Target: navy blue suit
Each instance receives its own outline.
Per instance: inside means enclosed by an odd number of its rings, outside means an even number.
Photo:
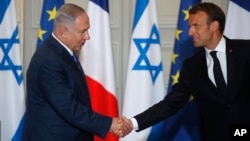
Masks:
[[[90,97],[83,71],[79,69],[77,65],[72,58],[69,52],[51,35],[43,43],[36,51],[31,60],[27,73],[27,108],[25,124],[25,128],[23,136],[23,141],[93,141],[93,135],[95,134],[101,137],[105,137],[110,128],[112,122],[112,118],[93,112],[91,106]]]
[[[218,91],[208,76],[208,70],[206,61],[205,50],[203,50],[192,57],[184,61],[182,69],[180,73],[179,82],[173,86],[172,92],[167,95],[164,100],[156,104],[144,112],[136,116],[135,117],[138,122],[139,127],[139,131],[159,122],[170,116],[180,109],[188,100],[191,94],[192,94],[199,107],[202,121],[202,125],[203,141],[229,141],[229,126],[235,124],[250,124],[250,84],[250,40],[231,40],[225,37],[226,41],[227,74],[227,93],[223,94]]]

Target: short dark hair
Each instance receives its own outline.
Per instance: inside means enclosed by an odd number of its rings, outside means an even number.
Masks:
[[[200,11],[201,11],[205,12],[208,16],[209,19],[208,24],[212,23],[214,21],[218,21],[219,23],[219,29],[221,33],[222,34],[223,34],[225,26],[225,15],[222,9],[218,6],[213,3],[208,2],[204,2],[193,6],[189,11],[190,16],[191,14],[195,14]]]

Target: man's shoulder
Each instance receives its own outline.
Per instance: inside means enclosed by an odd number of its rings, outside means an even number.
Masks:
[[[223,37],[225,38],[227,43],[238,44],[243,44],[250,45],[250,39],[232,39],[225,36]]]

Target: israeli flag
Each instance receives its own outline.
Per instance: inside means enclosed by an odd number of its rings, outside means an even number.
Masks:
[[[156,5],[156,0],[137,0],[136,5],[132,34],[130,50],[129,62],[127,72],[127,76],[125,90],[123,108],[123,115],[129,118],[134,116],[142,112],[154,104],[162,100],[165,94],[164,86],[162,61],[161,54],[160,37],[157,18]],[[159,135],[162,130],[160,126],[164,124],[161,123],[154,126],[139,132],[133,132],[121,139],[123,141],[153,141],[160,140],[153,137],[149,138],[151,133],[154,135]]]
[[[0,132],[1,130],[0,141],[20,141],[21,139],[23,128],[23,118],[25,111],[25,99],[23,83],[22,70],[22,64],[20,52],[20,46],[19,39],[18,30],[14,0],[1,0],[0,11],[0,82],[1,80],[0,87],[0,123],[1,127]]]

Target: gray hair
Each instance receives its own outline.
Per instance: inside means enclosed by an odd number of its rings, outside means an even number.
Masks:
[[[83,13],[86,13],[86,11],[82,8],[81,7],[71,3],[67,3],[60,7],[54,20],[54,30],[57,30],[61,25],[66,26],[69,30],[73,30],[72,27],[73,23],[74,23],[77,16]]]

